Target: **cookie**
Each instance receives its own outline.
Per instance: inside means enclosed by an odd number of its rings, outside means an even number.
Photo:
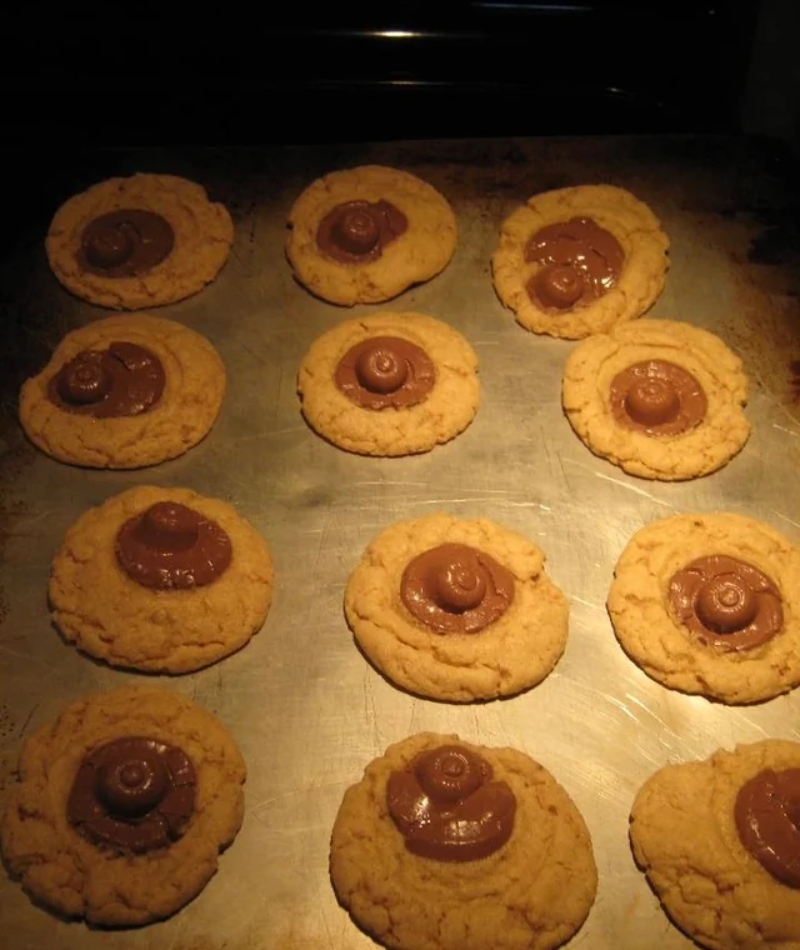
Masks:
[[[477,412],[480,389],[475,351],[459,332],[441,321],[422,314],[382,312],[361,319],[344,321],[322,335],[314,342],[301,363],[297,385],[304,417],[316,432],[334,444],[352,453],[377,456],[401,456],[424,452],[450,440],[467,428]]]
[[[180,488],[136,487],[113,497],[98,507],[86,510],[68,531],[51,567],[49,598],[54,623],[65,640],[91,656],[113,665],[152,672],[184,673],[200,669],[242,648],[263,625],[270,607],[273,584],[273,564],[266,542],[229,504]]]
[[[699,944],[714,950],[760,950],[771,947],[787,950],[800,946],[800,837],[794,812],[800,791],[800,743],[769,740],[737,747],[733,752],[718,751],[706,761],[667,766],[650,778],[636,796],[631,813],[630,836],[634,856],[672,921]]]
[[[233,841],[242,822],[245,764],[232,737],[212,715],[188,699],[168,690],[139,686],[89,696],[67,706],[53,723],[42,727],[28,739],[21,754],[18,783],[9,790],[0,833],[3,857],[9,870],[35,902],[60,914],[101,926],[135,926],[170,916],[196,896],[217,870],[218,854]]]
[[[566,942],[582,925],[594,902],[597,880],[590,835],[576,806],[550,773],[526,755],[511,748],[488,748],[460,742],[458,737],[423,733],[400,741],[367,766],[362,780],[346,791],[332,831],[330,872],[335,894],[359,926],[386,947],[402,950],[547,950]]]
[[[531,331],[567,339],[580,339],[595,333],[607,332],[616,325],[634,319],[647,311],[663,290],[669,263],[667,253],[670,242],[650,208],[625,189],[609,185],[587,185],[560,189],[535,195],[507,218],[501,229],[500,242],[491,262],[495,289],[502,303],[514,313],[518,324]]]
[[[486,519],[463,521],[442,513],[396,524],[384,530],[371,542],[345,588],[345,614],[357,642],[368,659],[393,683],[418,695],[453,702],[469,702],[516,694],[539,683],[551,672],[565,648],[568,629],[568,602],[544,572],[545,554],[526,539]]]
[[[348,306],[360,303],[379,303],[393,298],[412,285],[427,281],[444,269],[454,253],[457,233],[455,217],[447,200],[430,185],[412,174],[384,166],[368,165],[331,173],[312,183],[296,200],[289,214],[286,253],[297,279],[314,294],[331,303]]]
[[[136,310],[173,303],[199,292],[217,276],[227,260],[234,237],[234,227],[228,211],[222,204],[209,202],[205,188],[180,177],[139,173],[127,178],[113,178],[99,183],[71,198],[54,214],[45,243],[49,265],[62,285],[74,295],[93,304],[113,309]]]
[[[182,454],[206,437],[218,416],[226,386],[225,367],[216,351],[205,337],[175,322],[150,315],[111,316],[67,333],[44,369],[22,385],[19,409],[20,421],[29,439],[45,453],[60,461],[92,468],[131,469],[156,464]]]
[[[715,335],[697,327],[674,321],[643,319],[581,342],[567,358],[563,377],[562,396],[564,411],[574,431],[592,452],[638,477],[668,481],[684,480],[707,475],[723,467],[744,447],[751,427],[743,411],[748,395],[748,381],[739,358]]]
[[[670,688],[735,705],[761,701],[791,690],[800,683],[800,550],[767,524],[734,513],[676,515],[650,524],[635,534],[618,560],[607,604],[616,635],[626,654],[652,678]]]

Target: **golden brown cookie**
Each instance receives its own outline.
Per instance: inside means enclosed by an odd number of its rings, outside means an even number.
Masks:
[[[19,782],[9,790],[2,825],[2,853],[9,870],[35,901],[60,914],[103,926],[133,926],[168,917],[196,896],[216,871],[219,852],[232,842],[242,822],[245,764],[232,737],[210,713],[175,692],[139,685],[92,695],[68,705],[54,723],[41,727],[26,742],[20,759]],[[154,751],[142,754],[140,745],[117,744],[115,758],[102,763],[100,749],[123,738],[141,738],[161,746],[154,764]],[[86,777],[96,776],[100,800],[86,793]],[[163,747],[169,747],[166,765],[171,781],[165,781]],[[79,774],[83,794],[78,798],[76,784]],[[94,760],[81,768],[88,755]]]
[[[670,688],[734,704],[759,702],[790,690],[800,683],[800,551],[767,524],[734,513],[677,515],[651,523],[636,533],[620,556],[608,597],[608,609],[616,635],[625,652],[652,678]]]
[[[667,253],[669,242],[652,210],[625,189],[609,185],[584,185],[536,194],[507,218],[502,227],[499,245],[491,261],[495,289],[502,303],[514,312],[518,322],[529,331],[568,339],[578,339],[609,330],[615,325],[638,317],[649,309],[662,292],[669,264]],[[590,223],[556,236],[552,226],[562,227],[575,219],[589,219]],[[536,236],[536,250],[528,245]]]
[[[332,303],[349,306],[359,303],[379,303],[393,298],[412,285],[429,280],[445,268],[454,253],[457,233],[455,217],[447,200],[429,184],[410,173],[379,165],[367,165],[331,173],[312,183],[296,200],[289,214],[286,252],[298,280],[314,294]]]
[[[800,946],[800,892],[797,875],[800,864],[800,834],[797,827],[796,807],[800,784],[800,743],[769,740],[737,747],[733,752],[719,751],[705,761],[667,766],[652,776],[637,794],[631,813],[630,837],[634,856],[672,921],[699,944],[714,950],[762,950],[770,947],[791,950]],[[763,864],[746,842],[759,838],[767,854]],[[784,883],[786,864],[793,865],[795,884]],[[750,825],[750,833],[739,834],[740,824]]]
[[[339,447],[355,453],[378,456],[401,456],[428,451],[450,440],[467,428],[477,412],[480,389],[475,351],[461,334],[443,322],[423,314],[382,312],[367,317],[342,322],[316,339],[301,363],[297,384],[304,416],[315,431]],[[336,377],[344,357],[349,367],[344,384],[349,394],[341,389]]]
[[[183,673],[203,668],[240,649],[262,627],[270,607],[273,583],[273,564],[266,542],[230,505],[183,488],[136,487],[113,497],[98,507],[87,510],[68,531],[51,567],[49,597],[54,623],[66,640],[86,653],[112,665],[154,672]],[[189,508],[193,517],[175,505]],[[119,532],[130,521],[124,536]]]
[[[551,672],[564,650],[568,631],[568,602],[544,572],[545,554],[528,540],[488,520],[463,521],[442,513],[396,524],[384,530],[369,544],[345,591],[345,615],[357,641],[369,660],[392,682],[416,694],[453,702],[468,702],[512,695],[537,684]],[[447,548],[429,564],[416,559],[445,545],[467,546],[473,553]]]
[[[614,328],[608,335],[596,335],[580,343],[567,358],[562,389],[563,408],[574,430],[591,451],[636,476],[667,481],[683,480],[702,476],[718,470],[740,451],[749,437],[750,425],[742,410],[747,401],[748,383],[740,360],[717,336],[697,327],[674,321],[644,319]]]
[[[23,384],[20,395],[20,419],[23,429],[37,447],[59,461],[94,468],[129,469],[152,465],[180,455],[201,441],[211,429],[219,413],[226,386],[225,367],[215,349],[202,335],[173,321],[144,314],[108,317],[69,332],[57,347],[46,367]],[[110,397],[130,395],[130,414],[97,417]],[[140,371],[150,379],[160,372],[163,386],[159,396],[157,385],[152,391],[154,402],[142,401]],[[78,356],[90,351],[109,354],[110,369],[89,365],[94,357]],[[69,387],[76,384],[85,391],[71,394],[65,403],[58,390],[62,378]],[[128,345],[114,358],[110,349],[121,342],[146,350],[128,354]]]
[[[548,771],[524,754],[511,748],[488,748],[460,742],[458,737],[421,733],[389,747],[383,756],[368,765],[361,781],[347,790],[332,830],[330,874],[337,897],[360,927],[385,946],[399,950],[518,950],[548,950],[567,941],[582,925],[594,901],[597,877],[589,832],[573,801]],[[438,809],[452,814],[435,820],[443,825],[432,843],[424,831],[418,836],[404,823],[413,798],[404,788],[416,773],[407,769],[419,754],[445,748],[423,766],[434,786],[451,788],[450,802]],[[478,756],[488,768],[476,775],[474,756]],[[487,838],[491,847],[506,839],[496,850],[486,853]],[[493,809],[494,815],[479,829],[480,821]],[[505,789],[487,788],[487,782],[500,783]],[[474,794],[493,796],[481,803]],[[515,804],[511,810],[507,803],[509,794]]]
[[[204,187],[175,175],[136,174],[128,178],[113,178],[99,183],[71,198],[54,214],[45,243],[49,263],[58,280],[73,294],[93,304],[116,309],[135,310],[173,303],[199,292],[215,278],[226,262],[234,237],[233,223],[224,205],[210,202]]]

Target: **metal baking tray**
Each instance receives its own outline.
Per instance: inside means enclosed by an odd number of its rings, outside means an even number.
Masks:
[[[65,531],[84,509],[136,484],[186,486],[230,501],[268,540],[277,566],[274,602],[264,629],[241,652],[193,676],[146,678],[195,699],[225,722],[249,764],[244,825],[211,882],[194,902],[162,924],[111,933],[64,921],[33,905],[17,883],[0,876],[0,942],[11,950],[136,950],[153,947],[169,950],[359,950],[374,946],[336,902],[328,877],[328,838],[343,792],[390,743],[422,730],[457,734],[472,742],[519,747],[549,769],[574,798],[591,831],[600,878],[595,906],[570,948],[676,950],[694,945],[670,924],[631,857],[627,835],[628,812],[637,789],[657,768],[765,737],[800,739],[800,692],[749,708],[733,708],[672,692],[652,681],[624,656],[614,637],[604,604],[615,561],[632,533],[650,521],[676,512],[730,510],[761,518],[800,544],[800,414],[791,372],[800,368],[798,271],[780,161],[769,151],[742,138],[657,137],[403,142],[257,150],[126,150],[94,155],[85,168],[75,162],[72,191],[109,175],[148,171],[177,173],[200,182],[231,209],[238,230],[230,259],[218,280],[197,297],[159,311],[209,336],[227,365],[230,383],[220,419],[207,440],[180,459],[137,472],[98,472],[69,467],[44,457],[25,442],[14,417],[16,389],[23,376],[38,369],[65,331],[106,313],[68,297],[46,268],[41,233],[10,251],[0,269],[5,347],[0,440],[0,798],[9,786],[24,739],[74,698],[144,678],[100,665],[65,645],[50,625],[46,601],[49,565]],[[591,454],[573,434],[559,406],[561,369],[573,345],[521,330],[493,293],[489,264],[501,223],[513,208],[536,191],[600,181],[625,186],[654,209],[672,242],[668,285],[650,315],[694,323],[716,332],[742,356],[754,388],[747,412],[754,430],[741,455],[711,477],[680,484],[639,481]],[[369,540],[389,523],[441,510],[465,518],[488,517],[527,536],[546,551],[548,572],[571,600],[570,631],[565,655],[542,685],[512,699],[459,707],[415,698],[385,682],[357,650],[342,614],[343,586]],[[453,442],[417,458],[373,459],[346,454],[317,437],[303,422],[295,389],[296,368],[313,339],[340,320],[380,309],[415,310],[445,319],[469,338],[480,358],[482,400],[475,422]],[[450,200],[457,216],[460,238],[453,262],[439,277],[382,307],[337,308],[313,297],[294,281],[284,256],[285,220],[293,200],[308,183],[327,171],[372,162],[396,166],[425,178]]]

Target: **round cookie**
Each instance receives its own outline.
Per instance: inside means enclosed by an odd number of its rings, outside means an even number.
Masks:
[[[502,226],[499,245],[492,258],[492,272],[495,289],[502,303],[514,313],[518,323],[532,332],[568,339],[580,339],[595,333],[606,332],[617,324],[634,319],[649,309],[663,289],[669,264],[667,253],[669,241],[650,208],[625,189],[609,185],[587,185],[560,189],[535,195],[510,215]],[[565,223],[577,218],[587,218],[614,237],[624,257],[615,284],[598,298],[583,296],[569,307],[563,299],[560,306],[546,306],[541,299],[533,300],[526,287],[546,265],[526,258],[528,242],[546,227]],[[588,257],[582,248],[580,261]],[[590,244],[589,257],[597,248]]]
[[[769,740],[737,747],[733,752],[719,751],[706,761],[667,766],[652,776],[637,794],[631,813],[630,838],[634,856],[673,923],[701,945],[716,950],[760,950],[771,947],[787,950],[800,946],[800,890],[775,878],[745,845],[737,830],[736,811],[740,789],[760,772],[800,769],[800,744],[786,741]],[[798,839],[797,826],[787,818],[784,822],[786,841]]]
[[[226,386],[225,367],[213,346],[200,334],[173,321],[144,314],[114,316],[99,320],[68,333],[57,347],[46,367],[38,375],[27,380],[21,388],[19,412],[21,424],[27,435],[38,448],[59,461],[92,468],[129,469],[152,465],[179,456],[198,443],[208,434],[219,413]],[[151,408],[134,415],[101,418],[67,411],[52,401],[48,394],[51,382],[67,364],[83,351],[108,351],[111,345],[120,342],[134,344],[147,350],[158,358],[165,374],[162,395]]]
[[[568,602],[544,572],[544,553],[526,539],[486,519],[464,521],[441,513],[389,526],[368,545],[360,563],[350,577],[345,592],[345,615],[358,643],[368,659],[393,683],[418,695],[453,702],[472,702],[516,694],[539,683],[550,673],[565,649],[568,630]],[[507,575],[511,591],[487,625],[470,632],[431,629],[410,611],[400,591],[405,571],[415,558],[440,546],[453,544],[469,546],[494,560]],[[437,567],[439,578],[459,572],[457,562],[447,561]],[[503,578],[495,575],[485,579],[488,595],[502,589]],[[465,586],[474,582],[468,574]],[[444,624],[450,621],[445,610]],[[487,571],[483,563],[479,573]]]
[[[296,200],[289,214],[286,253],[298,280],[314,294],[331,303],[348,306],[360,303],[379,303],[393,298],[412,285],[427,281],[445,268],[454,253],[457,233],[455,217],[447,200],[429,184],[410,173],[379,165],[367,165],[331,173],[312,183]],[[405,228],[394,223],[391,238],[384,243],[382,238],[365,254],[354,254],[338,259],[321,249],[317,239],[319,230],[334,209],[352,202],[362,202],[359,208],[374,216],[371,207],[386,201],[405,217]]]
[[[670,688],[733,704],[760,702],[790,690],[800,683],[800,551],[769,525],[732,513],[675,515],[649,524],[634,535],[617,562],[607,601],[608,610],[618,641],[629,657],[651,677]],[[717,597],[734,609],[745,600],[731,588],[741,584],[722,566],[720,583],[711,572],[692,579],[690,590],[674,588],[674,599],[670,599],[670,589],[677,576],[700,559],[719,556],[735,559],[759,570],[776,589],[781,605],[782,621],[776,635],[751,645],[741,637],[750,635],[750,628],[737,621],[727,633],[719,629],[719,618],[706,630],[688,627],[683,617],[691,620],[689,608],[695,609],[699,598]],[[760,593],[759,611],[774,610],[774,596]],[[753,594],[766,585],[750,580],[746,585]],[[701,605],[700,614],[709,620],[708,610]],[[773,628],[764,628],[767,638]]]
[[[596,335],[580,343],[566,360],[562,390],[563,407],[573,429],[590,450],[635,476],[666,481],[686,480],[717,471],[741,450],[749,437],[750,425],[743,412],[748,393],[748,382],[739,359],[718,337],[700,328],[674,321],[644,319],[614,328],[608,335]],[[655,424],[650,432],[618,420],[613,404],[612,384],[623,371],[638,372],[649,363],[658,374],[667,363],[676,368],[670,371],[681,375],[676,384],[686,390],[672,404],[676,425],[686,419],[687,429],[672,434]],[[689,399],[698,399],[701,408],[704,396],[705,408],[695,421],[688,417]],[[663,395],[663,389],[658,389],[655,397]],[[650,381],[641,379],[638,384],[645,385]],[[654,411],[645,404],[642,411]],[[702,393],[697,396],[697,383]]]
[[[383,945],[398,950],[519,950],[548,950],[567,941],[583,924],[595,898],[597,875],[589,832],[576,806],[550,773],[523,753],[509,748],[487,748],[459,742],[458,737],[422,733],[390,746],[382,756],[368,765],[360,782],[347,790],[333,827],[330,858],[331,880],[339,901],[346,907],[358,925]],[[404,770],[419,753],[454,744],[482,758],[491,767],[494,781],[506,783],[517,801],[510,838],[495,852],[473,860],[443,860],[411,853],[387,806],[387,789],[392,773]]]
[[[48,260],[58,280],[73,294],[91,303],[114,309],[136,310],[173,303],[197,293],[215,278],[226,262],[234,237],[234,227],[228,211],[221,203],[210,203],[202,186],[177,176],[138,173],[128,178],[113,178],[99,183],[69,199],[54,215],[45,241]],[[174,243],[164,259],[131,275],[111,276],[108,261],[94,272],[86,267],[85,254],[86,228],[98,218],[115,211],[146,211],[163,219],[172,231]],[[136,231],[136,226],[124,222],[121,228]],[[124,240],[117,235],[115,242]]]
[[[19,781],[9,789],[1,831],[3,857],[10,871],[36,902],[67,917],[82,918],[95,926],[136,926],[169,916],[193,899],[216,872],[219,852],[232,842],[242,822],[245,764],[232,737],[210,713],[173,691],[137,686],[89,696],[67,706],[53,723],[42,727],[27,740],[20,757]],[[142,853],[90,841],[68,817],[68,805],[83,758],[105,744],[124,737],[141,737],[179,749],[189,758],[195,776],[194,801],[181,836],[169,844]]]
[[[480,390],[475,352],[463,336],[444,322],[422,314],[381,312],[364,318],[344,321],[322,335],[311,346],[300,366],[297,385],[305,418],[316,432],[337,446],[353,453],[377,456],[401,456],[424,452],[450,440],[467,428],[477,412]],[[367,340],[389,337],[406,341],[422,349],[432,363],[433,386],[415,404],[370,408],[357,404],[340,389],[335,378],[340,361],[355,346]],[[404,354],[399,355],[400,365],[408,364]],[[415,370],[409,374],[413,382]]]
[[[66,640],[86,653],[112,665],[153,672],[184,673],[200,669],[240,649],[262,627],[270,607],[273,584],[273,564],[266,542],[230,505],[183,488],[136,487],[113,497],[98,507],[86,510],[68,531],[51,567],[49,598],[54,623]],[[168,589],[153,589],[133,579],[120,564],[118,533],[125,523],[163,501],[186,506],[224,530],[230,540],[231,563],[206,586],[180,586],[180,578]]]

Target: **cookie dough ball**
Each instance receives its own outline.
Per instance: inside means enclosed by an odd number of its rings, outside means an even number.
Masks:
[[[800,743],[770,740],[736,748],[733,752],[719,751],[706,761],[667,766],[649,779],[636,796],[631,813],[630,837],[634,856],[673,922],[700,945],[717,950],[787,950],[800,946],[800,835],[796,804],[800,798]]]
[[[142,314],[134,316],[111,316],[67,333],[42,372],[24,382],[20,394],[19,419],[28,437],[42,451],[60,461],[92,468],[131,469],[155,464],[179,456],[201,441],[209,432],[219,413],[226,386],[225,366],[208,340],[194,331],[166,319]]]
[[[10,788],[0,831],[3,857],[13,877],[18,878],[33,900],[60,914],[102,926],[135,926],[170,916],[195,897],[216,872],[219,852],[232,842],[242,822],[245,764],[232,737],[213,716],[186,698],[162,689],[138,686],[90,696],[68,705],[54,723],[42,727],[29,738],[21,754],[18,783]]]
[[[243,647],[264,623],[270,607],[273,584],[273,565],[268,546],[252,527],[226,503],[179,488],[137,487],[109,499],[103,505],[87,510],[69,530],[52,564],[49,591],[53,621],[65,639],[89,655],[113,665],[153,672],[186,673],[207,666]]]
[[[730,513],[675,515],[648,525],[635,534],[619,558],[608,597],[608,608],[617,638],[628,656],[654,679],[667,687],[732,704],[759,702],[788,691],[800,683],[800,551],[775,530],[760,521]]]
[[[388,748],[383,756],[368,765],[361,781],[347,790],[332,830],[330,876],[337,896],[359,926],[386,947],[398,950],[546,950],[563,944],[581,927],[594,901],[597,878],[590,837],[584,821],[568,794],[542,766],[514,748],[485,748],[460,741],[458,737],[426,733],[410,737]]]
[[[360,303],[379,303],[393,298],[412,285],[427,281],[445,268],[454,253],[457,233],[455,217],[447,200],[426,182],[409,173],[383,166],[368,165],[331,173],[311,184],[297,199],[290,212],[286,252],[297,279],[314,294],[331,303],[348,306]]]
[[[579,438],[595,453],[635,476],[666,481],[683,480],[703,476],[721,468],[742,449],[750,434],[750,425],[743,412],[748,393],[748,381],[739,358],[716,336],[695,326],[673,321],[644,319],[615,328],[609,334],[593,336],[576,347],[566,361],[561,398],[568,419]]]
[[[345,616],[365,656],[392,682],[418,695],[453,702],[469,702],[516,694],[541,682],[551,671],[564,651],[568,629],[568,602],[544,572],[545,554],[528,540],[488,520],[465,521],[443,514],[398,523],[384,530],[370,544],[348,582],[345,595]]]
[[[611,185],[589,185],[560,189],[535,195],[510,215],[501,228],[500,244],[491,261],[495,289],[502,303],[514,312],[518,323],[532,332],[568,339],[580,339],[595,333],[607,332],[616,325],[635,318],[646,312],[662,292],[669,263],[667,256],[669,242],[652,210],[628,191]]]
[[[112,178],[95,185],[68,200],[54,215],[45,243],[49,264],[61,284],[81,299],[110,309],[136,310],[173,303],[197,293],[214,280],[226,261],[235,235],[230,215],[222,204],[209,202],[204,187],[174,175],[139,174],[126,178]]]
[[[480,389],[477,373],[477,358],[468,341],[449,325],[423,314],[382,312],[362,319],[344,321],[315,340],[303,360],[297,377],[303,415],[314,430],[334,444],[352,453],[377,456],[400,456],[425,452],[452,439],[469,426],[477,411]]]

